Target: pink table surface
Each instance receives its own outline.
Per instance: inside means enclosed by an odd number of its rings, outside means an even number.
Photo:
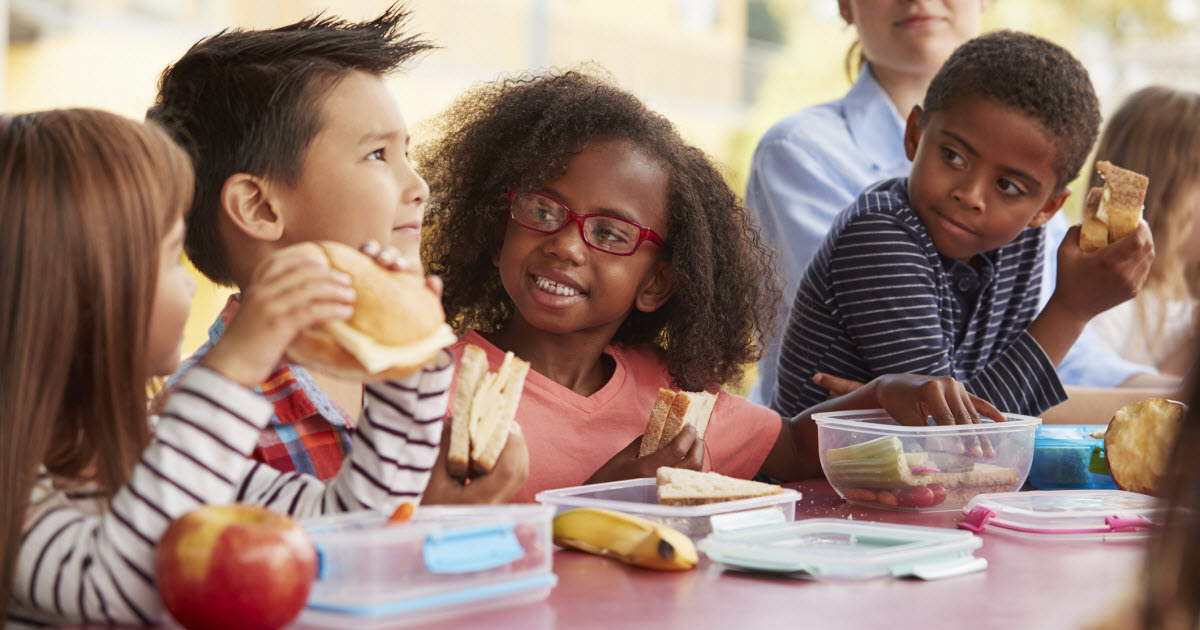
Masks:
[[[591,628],[850,628],[990,630],[1076,629],[1103,614],[1126,590],[1140,565],[1144,542],[1040,542],[984,531],[982,548],[974,552],[990,562],[986,571],[935,581],[883,578],[867,580],[811,580],[771,577],[727,571],[703,558],[697,570],[673,573],[634,569],[611,560],[565,549],[555,552],[553,569],[560,581],[545,601],[456,617],[420,627],[512,629]],[[795,518],[834,517],[954,528],[961,512],[908,513],[854,506],[844,503],[823,479],[788,485],[802,491]]]
[[[546,630],[558,628],[683,628],[690,629],[813,628],[953,630],[1066,630],[1082,627],[1106,613],[1132,583],[1142,558],[1144,541],[1043,542],[985,530],[982,547],[974,553],[989,560],[986,571],[930,582],[910,579],[817,580],[762,576],[728,571],[702,557],[697,569],[684,572],[659,572],[629,567],[615,561],[570,550],[556,550],[552,564],[559,581],[546,600],[452,617],[405,628]],[[846,505],[823,479],[787,485],[803,493],[796,509],[796,519],[828,517],[953,528],[961,518],[961,512],[908,513]],[[309,630],[307,625],[296,623],[292,629]]]

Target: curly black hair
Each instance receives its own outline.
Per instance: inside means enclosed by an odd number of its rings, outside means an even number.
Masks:
[[[241,172],[273,178],[292,185],[300,176],[308,145],[321,129],[320,103],[345,75],[356,69],[382,75],[394,71],[414,57],[435,47],[418,35],[404,35],[410,12],[397,2],[372,21],[355,22],[319,15],[272,30],[228,29],[195,43],[182,57],[162,71],[157,98],[145,117],[161,124],[189,154],[195,167],[196,189],[191,210],[187,216],[185,251],[198,270],[215,283],[229,285],[234,282],[217,224],[220,192],[229,176]]]
[[[426,270],[445,279],[443,302],[448,319],[460,335],[470,328],[486,333],[500,330],[512,319],[514,308],[491,258],[497,233],[508,218],[507,190],[532,188],[564,174],[567,163],[593,138],[628,140],[662,165],[669,179],[668,226],[674,293],[664,306],[653,312],[632,311],[614,336],[614,344],[654,344],[665,351],[668,371],[676,386],[693,392],[740,377],[744,365],[757,360],[756,335],[774,329],[775,302],[780,298],[771,255],[739,200],[706,153],[686,143],[668,119],[652,111],[636,97],[593,73],[576,70],[506,78],[471,89],[433,123],[433,140],[418,147],[415,158],[432,191],[425,220],[428,229],[421,244]]]
[[[980,36],[965,43],[955,50],[935,76],[926,92],[923,106],[922,123],[933,113],[947,108],[956,100],[965,96],[978,95],[1015,109],[1039,122],[1053,138],[1058,149],[1056,163],[1057,188],[1061,189],[1078,175],[1098,135],[1101,120],[1099,103],[1088,73],[1082,64],[1065,49],[1049,41],[1029,34],[1003,30]]]

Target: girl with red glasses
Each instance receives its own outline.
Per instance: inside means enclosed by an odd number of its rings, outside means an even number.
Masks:
[[[431,193],[422,248],[428,272],[443,276],[445,315],[462,337],[456,353],[468,342],[486,349],[494,370],[507,350],[532,363],[516,417],[529,450],[530,476],[514,500],[531,502],[542,489],[652,476],[660,465],[709,470],[747,479],[761,471],[786,480],[821,474],[807,413],[783,423],[776,412],[721,390],[759,356],[752,340],[772,326],[778,292],[771,254],[712,160],[683,140],[670,122],[629,93],[587,74],[567,73],[518,77],[473,89],[441,117],[440,139],[417,153]],[[656,453],[638,458],[640,440],[660,387],[719,393],[704,440],[690,426]],[[888,392],[890,407],[961,395],[954,381],[890,376],[829,404],[829,409],[881,407],[880,392]]]

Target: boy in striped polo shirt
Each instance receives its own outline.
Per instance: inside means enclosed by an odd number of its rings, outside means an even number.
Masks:
[[[824,400],[828,392],[813,381],[819,372],[863,383],[879,375],[904,372],[955,377],[971,392],[1007,412],[1037,415],[1067,398],[1055,369],[1091,317],[1134,296],[1144,281],[1154,254],[1150,232],[1144,222],[1132,236],[1088,255],[1078,249],[1078,226],[1071,229],[1058,251],[1058,284],[1046,308],[1037,313],[1044,241],[1041,227],[1058,211],[1070,193],[1067,184],[1078,174],[1097,135],[1100,119],[1098,101],[1085,68],[1063,48],[1032,35],[1003,31],[976,38],[957,49],[933,79],[922,106],[914,107],[907,120],[905,147],[913,166],[909,177],[883,181],[865,190],[839,217],[806,272],[796,297],[782,349],[774,408],[786,417]]]

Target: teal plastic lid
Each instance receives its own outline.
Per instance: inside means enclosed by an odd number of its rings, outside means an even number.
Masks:
[[[742,570],[796,574],[804,576],[863,579],[884,576],[932,579],[955,576],[982,570],[987,567],[987,561],[972,554],[983,542],[969,532],[940,528],[832,519],[811,519],[780,525],[771,525],[715,532],[697,545],[711,560]]]

